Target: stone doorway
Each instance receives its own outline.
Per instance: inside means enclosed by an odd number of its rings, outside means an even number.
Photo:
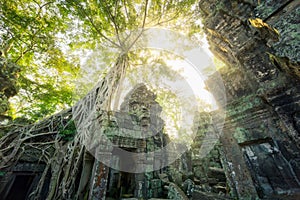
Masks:
[[[121,171],[114,169],[110,168],[108,181],[107,195],[108,199],[114,199],[131,198],[135,196],[135,185],[136,179],[135,174]],[[134,158],[128,158],[127,156],[125,161],[123,156],[122,158],[122,153],[120,153],[120,149],[114,147],[113,151],[112,162],[114,162],[122,168],[126,166],[126,167],[130,167],[130,166],[134,167],[135,163],[135,162]],[[125,150],[131,152],[136,152],[136,148],[122,148],[122,150]]]
[[[16,174],[11,182],[5,195],[4,194],[4,199],[7,200],[22,200],[27,199],[30,193],[34,182],[36,178],[36,175],[32,174],[20,173],[22,174]]]
[[[11,171],[7,171],[4,176],[0,177],[0,199],[3,200],[21,200],[28,199],[33,190],[35,189],[40,179],[41,175],[45,168],[45,164],[35,164],[27,162],[21,162],[23,163],[18,163],[13,167],[12,167]],[[43,192],[47,193],[47,191]]]

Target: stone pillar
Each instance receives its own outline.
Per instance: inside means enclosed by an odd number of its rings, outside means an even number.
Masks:
[[[135,188],[135,197],[139,199],[147,199],[147,195],[146,190],[147,192],[146,185],[146,178],[144,173],[137,173],[135,176],[136,187]],[[147,158],[143,158],[139,156],[138,155],[136,162],[138,167],[139,166],[145,166],[146,168],[146,162]],[[144,140],[140,143],[138,150],[137,148],[137,153],[140,153],[145,152],[146,146],[146,140],[142,139]]]
[[[135,190],[135,194],[134,194],[136,198],[141,199],[145,199],[146,196],[145,191],[146,193],[145,186],[145,175],[142,173],[138,173],[140,174],[136,174],[135,177],[136,185]]]
[[[108,181],[109,168],[99,161],[96,160],[94,164],[92,176],[92,184],[90,193],[89,198],[91,200],[105,200],[106,198],[107,183]],[[106,159],[111,159],[111,153],[109,152],[105,152],[107,153],[101,153],[101,157],[102,156]]]
[[[233,190],[234,196],[236,196],[240,199],[256,199],[258,198],[256,190],[249,171],[244,160],[243,154],[237,142],[232,134],[233,130],[228,129],[224,130],[224,134],[221,136],[220,140],[222,144],[222,163],[225,170],[226,176],[229,182],[231,189]]]

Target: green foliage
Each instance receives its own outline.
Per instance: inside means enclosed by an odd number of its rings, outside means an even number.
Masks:
[[[36,120],[51,114],[56,111],[62,109],[71,105],[72,93],[73,88],[71,83],[76,73],[76,62],[70,58],[67,59],[60,47],[61,41],[58,45],[58,34],[66,31],[68,22],[67,13],[61,12],[59,3],[54,1],[39,1],[19,0],[15,1],[0,1],[0,47],[2,50],[2,57],[12,63],[19,67],[20,71],[17,76],[7,80],[15,81],[19,91],[18,95],[11,99],[12,105],[7,114],[13,117],[18,117],[25,116],[26,118]]]
[[[195,6],[197,1],[148,0],[144,1],[136,0],[130,1],[124,0],[56,0],[52,1],[24,0],[7,1],[1,0],[0,5],[0,46],[3,57],[11,62],[16,64],[20,69],[19,77],[15,77],[16,84],[19,89],[18,95],[10,99],[11,107],[6,113],[13,117],[25,117],[33,120],[37,120],[52,114],[57,111],[71,106],[73,102],[84,95],[92,86],[101,73],[104,74],[104,68],[115,62],[117,57],[126,47],[125,43],[126,37],[131,36],[133,30],[140,28],[157,27],[169,28],[195,37],[201,33],[198,22],[199,16]],[[132,66],[131,71],[135,67],[134,63],[144,63],[143,59],[147,60],[146,56],[141,56],[140,52],[132,52],[128,64]],[[155,60],[157,68],[165,61]],[[87,66],[80,71],[79,66],[84,62]],[[96,70],[94,74],[90,74],[89,68]],[[118,50],[114,52],[106,47],[112,47]],[[75,86],[74,79],[81,77]],[[91,62],[88,58],[90,54],[94,60]],[[96,55],[90,53],[97,51],[101,52]],[[168,71],[164,71],[168,75],[173,75]],[[91,66],[100,66],[96,69]],[[75,94],[73,89],[77,90]]]
[[[0,172],[0,177],[4,176],[6,173],[7,172],[1,171]]]
[[[68,125],[59,127],[59,134],[62,138],[63,140],[70,141],[73,139],[76,133],[76,128],[75,124],[73,120],[71,120],[66,124]]]

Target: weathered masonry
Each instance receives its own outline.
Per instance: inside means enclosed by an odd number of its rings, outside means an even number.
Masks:
[[[224,135],[221,140],[225,161],[223,166],[226,170],[226,175],[236,195],[241,199],[253,197],[266,198],[274,198],[283,194],[299,193],[300,163],[299,144],[300,83],[299,85],[300,71],[299,64],[300,58],[299,54],[300,46],[299,33],[300,29],[299,25],[300,7],[299,1],[289,1],[285,0],[273,1],[254,1],[250,0],[238,1],[219,1],[210,0],[199,2],[203,18],[204,26],[213,53],[225,62],[228,66],[220,70],[226,88],[227,102],[226,108],[227,114]]]
[[[197,131],[197,135],[191,149],[171,165],[149,173],[130,173],[110,168],[98,161],[94,157],[81,143],[82,135],[78,134],[73,119],[88,116],[87,110],[97,103],[97,97],[102,95],[110,75],[100,82],[99,87],[89,93],[83,102],[73,107],[78,115],[74,116],[74,112],[67,110],[34,124],[10,131],[0,141],[0,197],[6,200],[15,199],[147,199],[155,198],[170,199],[253,199],[300,199],[300,25],[300,2],[295,0],[268,0],[264,1],[254,0],[200,0],[199,5],[205,32],[213,53],[227,65],[219,70],[225,85],[227,102],[223,107],[226,111],[225,125],[219,142],[205,158],[199,158],[200,147],[205,143],[204,136],[214,131],[216,124],[212,123],[210,116],[215,113],[200,113],[194,125]],[[166,145],[170,140],[161,128],[155,136],[146,139],[132,139],[129,134],[144,134],[143,130],[149,130],[149,105],[155,105],[159,114],[159,106],[155,100],[155,95],[143,85],[138,85],[124,100],[120,112],[108,113],[101,113],[99,120],[108,137],[114,144],[108,148],[102,147],[103,156],[122,168],[122,157],[111,154],[119,148],[131,152],[146,152]],[[132,157],[131,163],[144,162],[149,168],[163,164],[162,155],[157,155],[156,159],[140,160]],[[212,87],[217,74],[207,79],[207,85]],[[157,127],[161,127],[162,120],[157,117]],[[217,93],[217,88],[209,87],[210,92]],[[125,123],[126,119],[131,123]]]

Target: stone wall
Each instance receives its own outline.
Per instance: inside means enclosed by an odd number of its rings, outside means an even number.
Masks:
[[[193,172],[191,179],[195,182],[193,199],[224,199],[211,194],[221,192],[240,199],[252,199],[261,198],[278,199],[299,199],[300,161],[300,117],[299,26],[299,1],[276,0],[257,1],[251,0],[201,0],[199,4],[201,10],[204,27],[213,53],[226,63],[226,67],[219,69],[225,85],[227,97],[227,103],[224,107],[227,115],[223,133],[220,139],[220,143],[204,159],[197,154],[202,146],[211,144],[203,142],[203,135],[211,132],[212,123],[206,120],[207,115],[203,114],[197,128],[198,134],[193,148],[162,173],[142,174],[137,175],[134,180],[137,183],[142,183],[144,187],[136,188],[134,192],[136,197],[157,197],[161,196],[163,185],[169,182],[168,178],[177,185],[171,183],[169,189],[169,197],[173,199],[186,199],[184,192],[188,193],[182,185],[187,179],[183,176],[192,175],[188,172]],[[36,171],[29,163],[39,162],[41,166],[33,166],[38,169],[36,177],[43,176],[39,185],[44,185],[33,193],[42,199],[46,198],[83,199],[87,196],[104,199],[108,181],[114,178],[109,175],[109,169],[99,162],[94,162],[93,158],[80,146],[78,141],[64,141],[60,127],[66,127],[71,115],[69,110],[67,115],[52,116],[53,120],[49,120],[11,132],[1,147],[3,153],[0,157],[1,169],[0,175],[2,179],[0,186],[6,186],[0,191],[2,195],[10,181],[12,172]],[[158,138],[149,138],[148,141],[130,140],[130,135],[137,135],[148,124],[150,115],[145,113],[145,105],[149,96],[145,95],[138,109],[127,109],[126,104],[122,104],[122,112],[115,113],[117,121],[109,120],[110,126],[106,127],[110,131],[108,135],[116,146],[151,151],[156,148],[164,146],[168,139],[160,132]],[[6,100],[2,96],[13,95],[17,89],[13,87],[6,91],[4,87],[0,89],[0,104]],[[22,149],[21,153],[5,150],[11,148],[12,141]],[[48,144],[47,151],[42,143],[38,152],[29,146],[36,145],[37,141]],[[132,107],[136,107],[136,102],[129,95],[127,101]],[[208,88],[215,79],[213,75],[207,82]],[[149,167],[154,167],[154,160],[150,160]],[[128,134],[126,138],[120,131],[121,129]],[[46,168],[41,176],[40,172],[46,164]],[[111,84],[109,77],[104,84]],[[127,119],[137,123],[126,123]],[[159,120],[157,120],[158,127],[162,128]],[[3,113],[8,108],[2,106]],[[162,176],[167,180],[162,184]],[[145,142],[150,145],[145,148]],[[32,184],[37,184],[32,178]],[[88,101],[91,105],[96,102]],[[28,195],[24,190],[24,197]],[[18,70],[14,69],[15,75]],[[214,89],[210,88],[213,94]]]
[[[295,195],[299,193],[300,167],[299,143],[300,83],[299,64],[300,60],[299,51],[300,42],[299,37],[300,1],[274,0],[265,1],[243,0],[238,1],[214,0],[203,0],[199,3],[202,15],[204,27],[212,52],[228,65],[220,70],[225,86],[227,98],[226,113],[226,121],[221,139],[224,164],[227,178],[234,195],[242,199],[259,198],[282,195]],[[210,79],[206,82],[209,86]]]

